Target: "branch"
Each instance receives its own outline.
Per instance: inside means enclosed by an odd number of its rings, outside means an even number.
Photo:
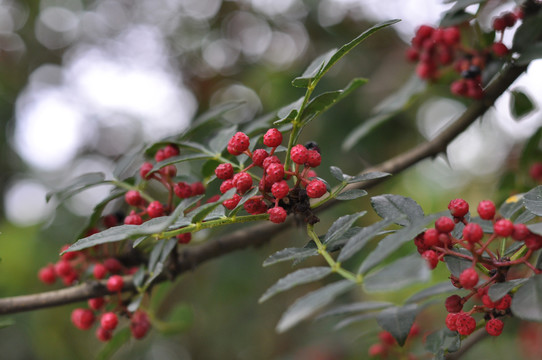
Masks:
[[[377,166],[363,172],[378,171],[397,174],[418,162],[429,157],[433,157],[445,150],[450,142],[490,108],[501,94],[526,70],[527,66],[520,66],[510,65],[505,68],[497,79],[488,86],[485,92],[485,97],[480,101],[473,102],[457,120],[432,140],[419,145],[408,151],[390,159]],[[190,270],[207,261],[231,252],[253,246],[257,246],[267,243],[275,235],[290,227],[293,223],[291,217],[287,222],[280,224],[274,224],[269,222],[256,225],[236,231],[200,245],[187,248],[180,252],[178,269],[168,277],[163,275],[155,280],[157,282],[164,281]],[[0,315],[33,310],[67,304],[110,294],[105,285],[106,281],[92,281],[65,289],[29,295],[0,299]],[[367,189],[385,180],[381,178],[352,185],[346,188],[362,188]],[[131,276],[126,276],[123,291],[135,291]],[[316,210],[321,211],[337,204],[337,199],[327,202]]]

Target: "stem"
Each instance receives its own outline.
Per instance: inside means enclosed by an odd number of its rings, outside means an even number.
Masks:
[[[184,227],[174,230],[164,232],[159,235],[158,239],[170,238],[175,236],[179,234],[185,233],[196,232],[205,229],[213,228],[219,226],[241,223],[263,220],[269,219],[269,214],[259,214],[257,215],[238,216],[230,217],[225,217],[213,220],[206,221],[188,225]]]

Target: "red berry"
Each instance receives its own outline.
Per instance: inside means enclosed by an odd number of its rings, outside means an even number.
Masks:
[[[466,268],[461,274],[459,278],[459,280],[462,286],[466,289],[470,289],[474,288],[477,284],[479,280],[479,276],[474,268]]]
[[[81,252],[75,251],[71,251],[65,253],[61,256],[63,260],[67,260],[67,261],[75,259],[80,253]],[[68,249],[70,246],[70,244],[66,244],[62,246],[60,250],[61,253]]]
[[[310,181],[306,188],[307,194],[310,198],[319,198],[324,195],[327,191],[327,189],[325,183],[320,180],[316,179]]]
[[[263,201],[259,198],[249,198],[244,204],[244,209],[250,214],[254,214],[252,215],[266,213],[267,211],[267,206],[264,201]]]
[[[276,128],[272,128],[268,130],[267,130],[266,134],[264,134],[263,138],[263,142],[265,146],[271,147],[275,147],[279,146],[282,142],[283,138],[282,139],[282,134]]]
[[[306,163],[307,166],[312,167],[318,167],[321,163],[321,156],[319,152],[315,150],[308,150],[308,155]]]
[[[535,251],[541,248],[542,248],[542,236],[541,236],[537,234],[529,234],[524,240],[524,242],[527,248],[531,250]]]
[[[511,236],[514,240],[519,241],[523,240],[530,234],[530,230],[528,228],[525,224],[517,223],[519,224],[514,224],[513,230]]]
[[[457,318],[456,321],[457,330],[460,335],[470,335],[476,328],[476,322],[474,318],[472,316],[465,314],[460,313]]]
[[[134,190],[129,190],[125,195],[125,200],[128,205],[135,206],[139,206],[142,202],[143,200],[140,193],[138,191]]]
[[[113,227],[118,225],[118,217],[112,214],[108,214],[102,218],[102,221],[105,227],[108,228]]]
[[[513,27],[515,24],[517,20],[517,19],[514,13],[510,12],[507,12],[502,15],[502,17],[506,23],[506,27]]]
[[[95,263],[93,270],[93,274],[96,279],[102,279],[105,277],[107,273],[107,269],[103,264],[97,263],[96,265]]]
[[[493,302],[487,293],[483,295],[482,296],[482,302],[486,308],[490,309],[494,309],[496,305],[495,302]]]
[[[236,174],[233,178],[233,183],[237,190],[240,194],[243,194],[252,187],[253,182],[252,178],[248,173],[244,172],[241,172]]]
[[[288,183],[284,180],[281,180],[281,181],[274,183],[271,188],[271,191],[273,195],[276,199],[280,199],[284,198],[288,195],[289,191],[289,187]]]
[[[103,297],[99,297],[97,298],[92,298],[87,301],[89,307],[94,310],[99,310],[105,303],[105,301]]]
[[[473,244],[478,242],[482,239],[484,235],[482,227],[476,223],[469,223],[464,227],[463,232],[463,239],[464,239]]]
[[[453,82],[450,86],[450,90],[453,95],[460,96],[466,96],[467,94],[468,88],[466,82],[462,79]]]
[[[126,216],[124,220],[124,224],[129,225],[141,225],[143,222],[142,217],[135,213],[135,211],[131,211],[131,213],[127,216]]]
[[[153,164],[148,162],[146,162],[142,164],[140,168],[140,175],[142,178],[147,180],[151,178],[153,174],[149,174],[153,167]]]
[[[56,280],[56,276],[54,266],[51,264],[45,267],[44,267],[39,270],[38,275],[39,280],[45,284],[51,284],[55,282]]]
[[[456,27],[450,27],[444,29],[443,39],[444,43],[451,46],[456,44],[460,42],[461,36],[460,30]]]
[[[217,178],[224,180],[230,179],[233,177],[234,171],[232,164],[228,163],[224,163],[217,166],[215,170],[215,175],[216,173]]]
[[[237,132],[230,140],[228,146],[228,152],[230,147],[235,152],[231,154],[234,155],[238,155],[243,152],[247,150],[249,146],[249,137],[245,134],[241,132]]]
[[[461,199],[455,199],[449,202],[448,209],[449,209],[452,216],[460,218],[464,217],[468,213],[469,209],[469,205],[465,200]]]
[[[449,313],[446,318],[445,322],[448,329],[452,331],[457,331],[457,324],[456,326],[457,319],[460,314],[458,313]]]
[[[279,206],[277,206],[268,210],[267,212],[269,215],[269,220],[274,223],[283,223],[287,217],[287,213],[285,209]]]
[[[302,165],[306,163],[308,159],[308,150],[303,145],[299,144],[292,147],[290,155],[291,158],[294,163]]]
[[[441,233],[445,233],[445,234],[449,233],[454,229],[455,225],[454,221],[450,218],[443,216],[436,220],[435,225],[436,230]]]
[[[492,48],[493,53],[497,56],[500,57],[502,57],[508,54],[509,51],[507,47],[501,42],[495,42],[497,43],[493,43]]]
[[[493,19],[493,29],[496,31],[502,31],[507,27],[506,20],[502,17],[497,17]]]
[[[159,217],[164,215],[164,209],[162,204],[158,201],[152,201],[148,206],[146,210],[149,217],[154,218]]]
[[[115,258],[111,257],[106,259],[105,259],[103,263],[105,267],[109,272],[114,274],[117,273],[121,272],[121,271],[123,267],[122,263],[118,260]]]
[[[381,342],[382,343],[386,345],[391,346],[395,345],[396,341],[392,334],[390,332],[386,331],[381,331],[378,336]]]
[[[63,260],[59,260],[54,266],[54,270],[57,276],[61,277],[70,275],[73,271],[73,269],[69,261]]]
[[[270,183],[271,184],[272,184],[279,181],[283,179],[284,175],[284,168],[282,164],[278,163],[272,163],[266,167],[266,174],[265,181]]]
[[[78,278],[78,274],[73,269],[69,274],[62,276],[62,280],[64,285],[67,286],[71,286]]]
[[[408,48],[405,54],[406,57],[408,61],[413,62],[415,62],[419,60],[419,52],[414,48]]]
[[[538,181],[542,181],[542,164],[541,162],[537,162],[533,164],[532,164],[529,170],[529,174],[532,179],[538,182]]]
[[[371,345],[368,351],[369,356],[372,357],[376,357],[385,358],[387,354],[387,347],[384,345],[380,343],[376,343],[376,344]]]
[[[426,247],[429,247],[438,245],[439,241],[439,233],[436,229],[432,228],[431,228],[427,230],[426,230],[423,235],[423,241]]]
[[[184,234],[179,234],[176,236],[179,244],[187,244],[191,241],[192,235],[191,233],[182,233]]]
[[[205,189],[204,185],[200,182],[195,182],[190,185],[191,187],[192,193],[195,197],[197,195],[201,195],[205,194]]]
[[[266,179],[267,175],[260,180],[258,187],[260,192],[262,193],[266,193],[271,191],[272,184],[270,181],[266,181]]]
[[[150,323],[148,316],[145,312],[141,311],[136,311],[132,316],[130,325],[130,329],[134,338],[139,339],[145,336],[149,329],[151,324]]]
[[[166,155],[164,151],[164,149],[159,149],[155,154],[154,158],[156,162],[160,162],[166,159]]]
[[[223,201],[223,206],[230,210],[232,210],[237,206],[241,199],[241,196],[237,194],[234,194],[232,198],[227,200]]]
[[[491,201],[489,200],[485,200],[480,202],[477,208],[477,211],[481,219],[487,220],[491,220],[494,218],[496,210],[495,204]]]
[[[111,330],[115,329],[118,323],[118,319],[117,315],[113,312],[107,312],[102,315],[100,322],[101,327],[105,330]]]
[[[458,295],[453,295],[448,297],[445,301],[445,306],[448,312],[451,313],[458,313],[462,310],[463,306],[463,298]]]
[[[435,269],[438,264],[439,260],[438,255],[435,251],[431,250],[426,250],[426,251],[422,253],[422,258],[424,258],[427,262],[430,269]]]
[[[176,145],[170,144],[163,148],[163,152],[166,159],[172,157],[176,156],[180,154],[179,148]]]
[[[229,180],[224,180],[220,186],[220,188],[219,189],[222,194],[226,193],[227,191],[233,188],[234,188],[234,183],[232,179],[227,179]]]
[[[492,336],[498,336],[502,333],[504,325],[501,319],[490,319],[486,324],[485,328],[486,328],[487,333]]]
[[[235,156],[239,155],[243,152],[238,151],[233,145],[233,144],[229,143],[227,147],[227,151],[231,154]]]
[[[87,309],[77,308],[72,311],[71,316],[71,320],[74,325],[78,328],[82,330],[86,330],[90,328],[93,324],[95,319],[94,314],[91,310]]]
[[[167,177],[171,178],[176,176],[177,172],[177,169],[175,165],[171,164],[170,164],[159,169],[159,173],[166,177]]]
[[[108,280],[106,284],[107,289],[111,292],[120,292],[124,286],[124,282],[122,277],[118,275],[112,275]]]
[[[507,237],[511,235],[513,231],[514,227],[514,225],[510,220],[506,219],[500,219],[494,223],[493,229],[495,234],[502,237]]]
[[[261,167],[263,166],[263,163],[265,159],[269,156],[268,152],[264,149],[257,149],[253,151],[252,156],[252,160],[254,164],[255,165]]]
[[[511,307],[512,297],[508,294],[505,295],[505,296],[498,301],[495,305],[495,309],[500,310],[506,310]]]
[[[185,182],[180,182],[174,185],[174,191],[177,197],[181,198],[182,199],[188,198],[194,195],[192,192],[192,186]]]
[[[435,78],[436,74],[436,66],[431,62],[421,62],[417,65],[416,70],[416,72],[419,77],[423,79],[430,79]]]
[[[98,327],[96,331],[96,336],[100,341],[104,342],[108,342],[112,337],[112,331],[103,329],[102,327]]]
[[[422,233],[415,237],[414,242],[414,243],[417,248],[417,250],[421,256],[425,251],[429,250],[429,248],[430,247],[426,246],[424,239],[424,233]]]
[[[417,29],[415,37],[423,40],[431,36],[435,30],[433,27],[426,25],[422,25]]]
[[[268,166],[274,163],[279,164],[281,164],[281,162],[279,158],[277,156],[273,155],[274,156],[269,156],[264,159],[262,163],[262,165],[264,169],[267,169]]]

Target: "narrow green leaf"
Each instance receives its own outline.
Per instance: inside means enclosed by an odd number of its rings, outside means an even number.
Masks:
[[[424,213],[420,205],[417,204],[413,199],[398,195],[387,194],[385,195],[376,196],[371,198],[371,204],[376,213],[383,218],[391,218],[396,219],[396,223],[400,225],[405,226],[420,220],[424,219]]]
[[[365,313],[358,315],[348,317],[342,320],[334,326],[333,330],[339,330],[354,323],[365,321],[367,320],[376,318],[378,314],[377,312],[374,312],[370,313]]]
[[[308,88],[313,80],[321,71],[325,65],[331,58],[335,53],[338,49],[332,49],[326,53],[321,55],[314,59],[301,76],[296,78],[292,81],[292,85],[296,87],[304,88]]]
[[[166,260],[171,252],[177,244],[177,238],[172,238],[167,240],[162,240],[163,244],[158,253],[158,257],[156,260],[155,264],[151,264],[149,260],[149,269],[150,275],[146,282],[145,281],[145,285],[151,284],[162,272],[164,268]],[[151,256],[153,255],[155,251],[154,252],[154,248]],[[157,244],[155,248],[159,246]]]
[[[259,299],[259,303],[263,302],[275,295],[279,293],[290,289],[301,284],[305,284],[322,279],[331,273],[332,269],[329,267],[311,267],[298,270],[285,276],[267,290]]]
[[[424,289],[408,298],[405,303],[410,303],[419,302],[420,300],[424,300],[430,297],[444,293],[452,292],[457,290],[457,288],[451,284],[449,280],[442,282],[425,289]]]
[[[113,177],[119,180],[123,180],[126,178],[132,177],[134,174],[134,169],[138,166],[143,162],[142,153],[142,148],[138,147],[137,149],[129,153],[122,155],[120,159],[116,163],[116,165],[113,171]]]
[[[359,198],[364,196],[367,195],[367,191],[359,189],[351,189],[344,191],[339,194],[335,197],[335,199],[340,200],[351,200]]]
[[[160,257],[160,255],[164,246],[166,242],[166,240],[165,239],[157,242],[154,246],[149,256],[148,267],[150,273],[152,274]]]
[[[285,248],[273,254],[266,259],[263,264],[263,267],[275,264],[280,262],[298,259],[303,259],[309,256],[315,256],[319,254],[316,248]]]
[[[343,182],[344,180],[344,175],[341,169],[335,166],[331,166],[330,168],[330,172],[338,181]]]
[[[517,90],[511,91],[510,104],[510,108],[512,116],[517,120],[533,111],[535,109],[535,105],[529,96],[525,93],[521,91]]]
[[[518,317],[524,320],[542,322],[542,275],[535,275],[528,279],[518,290],[515,294],[512,302],[511,309],[513,314]]]
[[[542,186],[539,185],[528,192],[523,196],[523,204],[525,207],[527,209],[537,216],[542,216]]]
[[[363,312],[377,310],[393,306],[393,304],[389,302],[373,301],[367,301],[363,302],[360,302],[343,305],[333,308],[325,312],[317,317],[318,320],[325,317],[341,315],[353,313],[361,313]]]
[[[95,206],[91,214],[88,218],[87,222],[83,229],[84,229],[79,235],[78,233],[78,238],[81,238],[85,236],[89,228],[98,222],[102,215],[104,209],[111,201],[116,199],[124,195],[126,191],[122,189],[114,189],[109,196],[108,196]]]
[[[529,279],[515,279],[500,283],[496,283],[489,288],[488,294],[491,300],[494,302],[498,301],[513,289],[519,286],[524,283]]]
[[[516,213],[524,207],[524,200],[523,198],[524,194],[516,194],[506,199],[506,200],[500,207],[498,211],[504,218],[510,219]]]
[[[525,49],[521,52],[519,57],[517,60],[517,64],[520,65],[526,65],[530,63],[532,61],[542,58],[542,42],[536,42],[529,47]]]
[[[100,172],[96,172],[92,173],[87,173],[75,178],[70,184],[62,189],[63,190],[50,192],[46,194],[46,201],[48,202],[53,196],[57,196],[59,203],[74,195],[84,190],[94,186],[105,184],[109,184],[111,182],[105,180],[105,175]]]
[[[192,218],[192,223],[197,223],[202,221],[217,207],[221,205],[223,201],[227,200],[233,197],[236,192],[237,188],[232,188],[222,195],[217,201],[203,205],[196,209]]]
[[[155,172],[166,166],[180,163],[190,161],[198,160],[211,159],[213,156],[206,154],[197,153],[193,154],[186,154],[173,157],[167,159],[155,164],[153,168],[152,168],[150,172]]]
[[[304,97],[302,97],[297,100],[289,104],[282,108],[278,111],[277,115],[279,119],[272,123],[276,126],[284,124],[289,123],[296,117],[303,103]]]
[[[428,335],[425,345],[425,349],[434,354],[441,352],[442,353],[442,357],[444,360],[444,353],[448,352],[452,353],[460,349],[461,344],[461,340],[460,336],[457,331],[452,331],[446,328],[444,328]]]
[[[378,314],[377,319],[378,324],[385,330],[391,333],[400,346],[403,346],[406,340],[417,315],[421,309],[417,304],[409,304],[402,307],[394,307],[385,309]]]
[[[128,303],[127,309],[128,311],[133,313],[134,312],[140,307],[143,297],[143,294],[139,294],[133,298],[132,299],[130,303],[129,305]]]
[[[328,304],[341,294],[353,288],[356,284],[348,280],[340,280],[342,281],[335,282],[309,293],[295,301],[286,311],[282,316],[276,328],[277,332],[281,333],[291,328],[310,316],[320,309]]]
[[[104,360],[109,359],[125,344],[131,339],[131,333],[129,327],[126,327],[115,332],[111,340],[107,342],[103,348],[96,357],[97,360]]]
[[[389,176],[391,176],[391,174],[383,172],[370,172],[364,174],[353,176],[348,175],[344,175],[344,180],[349,184],[361,182]]]
[[[336,239],[342,236],[359,218],[367,213],[366,211],[362,211],[357,213],[343,216],[337,219],[330,227],[324,239],[323,243],[326,244],[332,242]]]
[[[143,285],[146,274],[146,272],[144,268],[144,266],[141,266],[134,275],[133,278],[133,282],[136,288],[140,288]]]
[[[521,53],[531,47],[535,43],[539,40],[540,34],[542,34],[542,13],[539,11],[536,15],[525,18],[514,34],[512,50],[521,54]]]
[[[464,270],[470,267],[472,267],[472,262],[466,259],[454,256],[446,255],[445,257],[444,255],[444,260],[449,270],[452,275],[458,278]]]
[[[209,142],[209,148],[214,152],[220,154],[225,150],[227,146],[229,141],[237,131],[237,126],[233,126],[220,130]]]
[[[344,262],[362,249],[367,243],[369,241],[379,234],[382,230],[390,225],[393,221],[393,219],[385,219],[381,221],[364,228],[361,228],[354,236],[350,237],[342,249],[337,259],[338,262]]]
[[[415,283],[428,281],[430,277],[430,271],[425,260],[416,253],[400,259],[378,271],[365,276],[364,287],[367,292],[372,292],[398,290]]]

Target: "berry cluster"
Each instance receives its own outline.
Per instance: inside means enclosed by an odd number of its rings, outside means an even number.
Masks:
[[[236,192],[231,199],[224,201],[223,205],[228,209],[234,209],[240,202],[241,196],[253,188],[255,179],[259,179],[258,186],[259,194],[248,199],[243,205],[244,209],[250,214],[257,214],[268,213],[270,221],[276,223],[284,222],[288,213],[303,213],[306,217],[306,221],[312,223],[318,221],[309,210],[308,198],[318,198],[324,195],[327,190],[326,183],[316,178],[316,173],[312,169],[319,166],[321,162],[321,156],[317,145],[311,141],[307,146],[299,144],[291,148],[290,158],[295,165],[293,170],[285,170],[285,166],[275,154],[283,139],[281,132],[274,128],[270,128],[263,137],[263,143],[268,149],[256,149],[252,151],[249,149],[250,139],[245,133],[237,132],[229,141],[227,151],[235,157],[245,153],[252,161],[251,165],[236,173],[231,163],[221,163],[215,170],[216,177],[222,180],[219,192],[224,193],[235,187]],[[261,177],[247,171],[256,168],[262,168]],[[295,177],[294,185],[290,186],[286,180]]]
[[[451,281],[454,286],[468,290],[468,294],[462,297],[458,295],[452,295],[446,299],[445,306],[449,313],[446,319],[446,324],[449,329],[457,332],[462,335],[468,335],[476,329],[476,321],[473,317],[472,313],[483,313],[486,321],[486,331],[493,336],[498,336],[502,332],[503,323],[500,318],[510,314],[510,306],[513,299],[510,293],[494,302],[487,293],[492,285],[503,282],[514,276],[513,272],[514,266],[523,265],[537,274],[542,272],[534,267],[529,261],[534,251],[542,248],[542,236],[532,233],[525,224],[513,222],[507,219],[497,217],[494,203],[488,200],[481,201],[478,205],[477,211],[481,221],[491,221],[493,228],[493,232],[486,236],[482,227],[478,222],[468,221],[469,205],[464,199],[455,199],[450,202],[448,208],[453,218],[443,217],[436,220],[435,226],[418,235],[414,241],[419,253],[426,259],[430,268],[434,269],[445,256],[450,256],[466,260],[473,265],[462,271],[459,277],[450,276]],[[491,245],[499,239],[507,241],[523,242],[524,246],[520,246],[512,255],[507,256],[491,249]],[[471,298],[476,298],[482,303],[473,306],[466,312],[463,305]],[[464,224],[460,238],[456,238],[452,233],[458,224]],[[481,279],[477,269],[486,274],[486,278]]]
[[[412,359],[412,360],[418,358],[412,353],[407,353],[408,349],[409,341],[406,343],[405,347],[401,348],[392,335],[392,334],[386,331],[381,331],[378,335],[380,341],[370,346],[368,353],[370,357],[377,357],[381,359],[395,359],[399,358]],[[418,324],[414,323],[411,328],[407,340],[410,340],[420,334],[420,328]]]
[[[516,11],[505,13],[494,19],[493,28],[500,37],[490,47],[478,49],[466,47],[461,41],[462,33],[459,27],[434,28],[426,25],[419,27],[412,41],[412,46],[406,52],[407,59],[412,62],[418,62],[416,72],[419,77],[426,80],[436,80],[440,78],[446,73],[452,70],[459,74],[460,78],[452,82],[449,89],[453,95],[477,99],[481,99],[484,95],[482,85],[482,72],[493,57],[505,57],[509,52],[508,48],[502,42],[504,30],[508,27],[514,26],[517,20],[523,18],[523,11],[519,7]]]

